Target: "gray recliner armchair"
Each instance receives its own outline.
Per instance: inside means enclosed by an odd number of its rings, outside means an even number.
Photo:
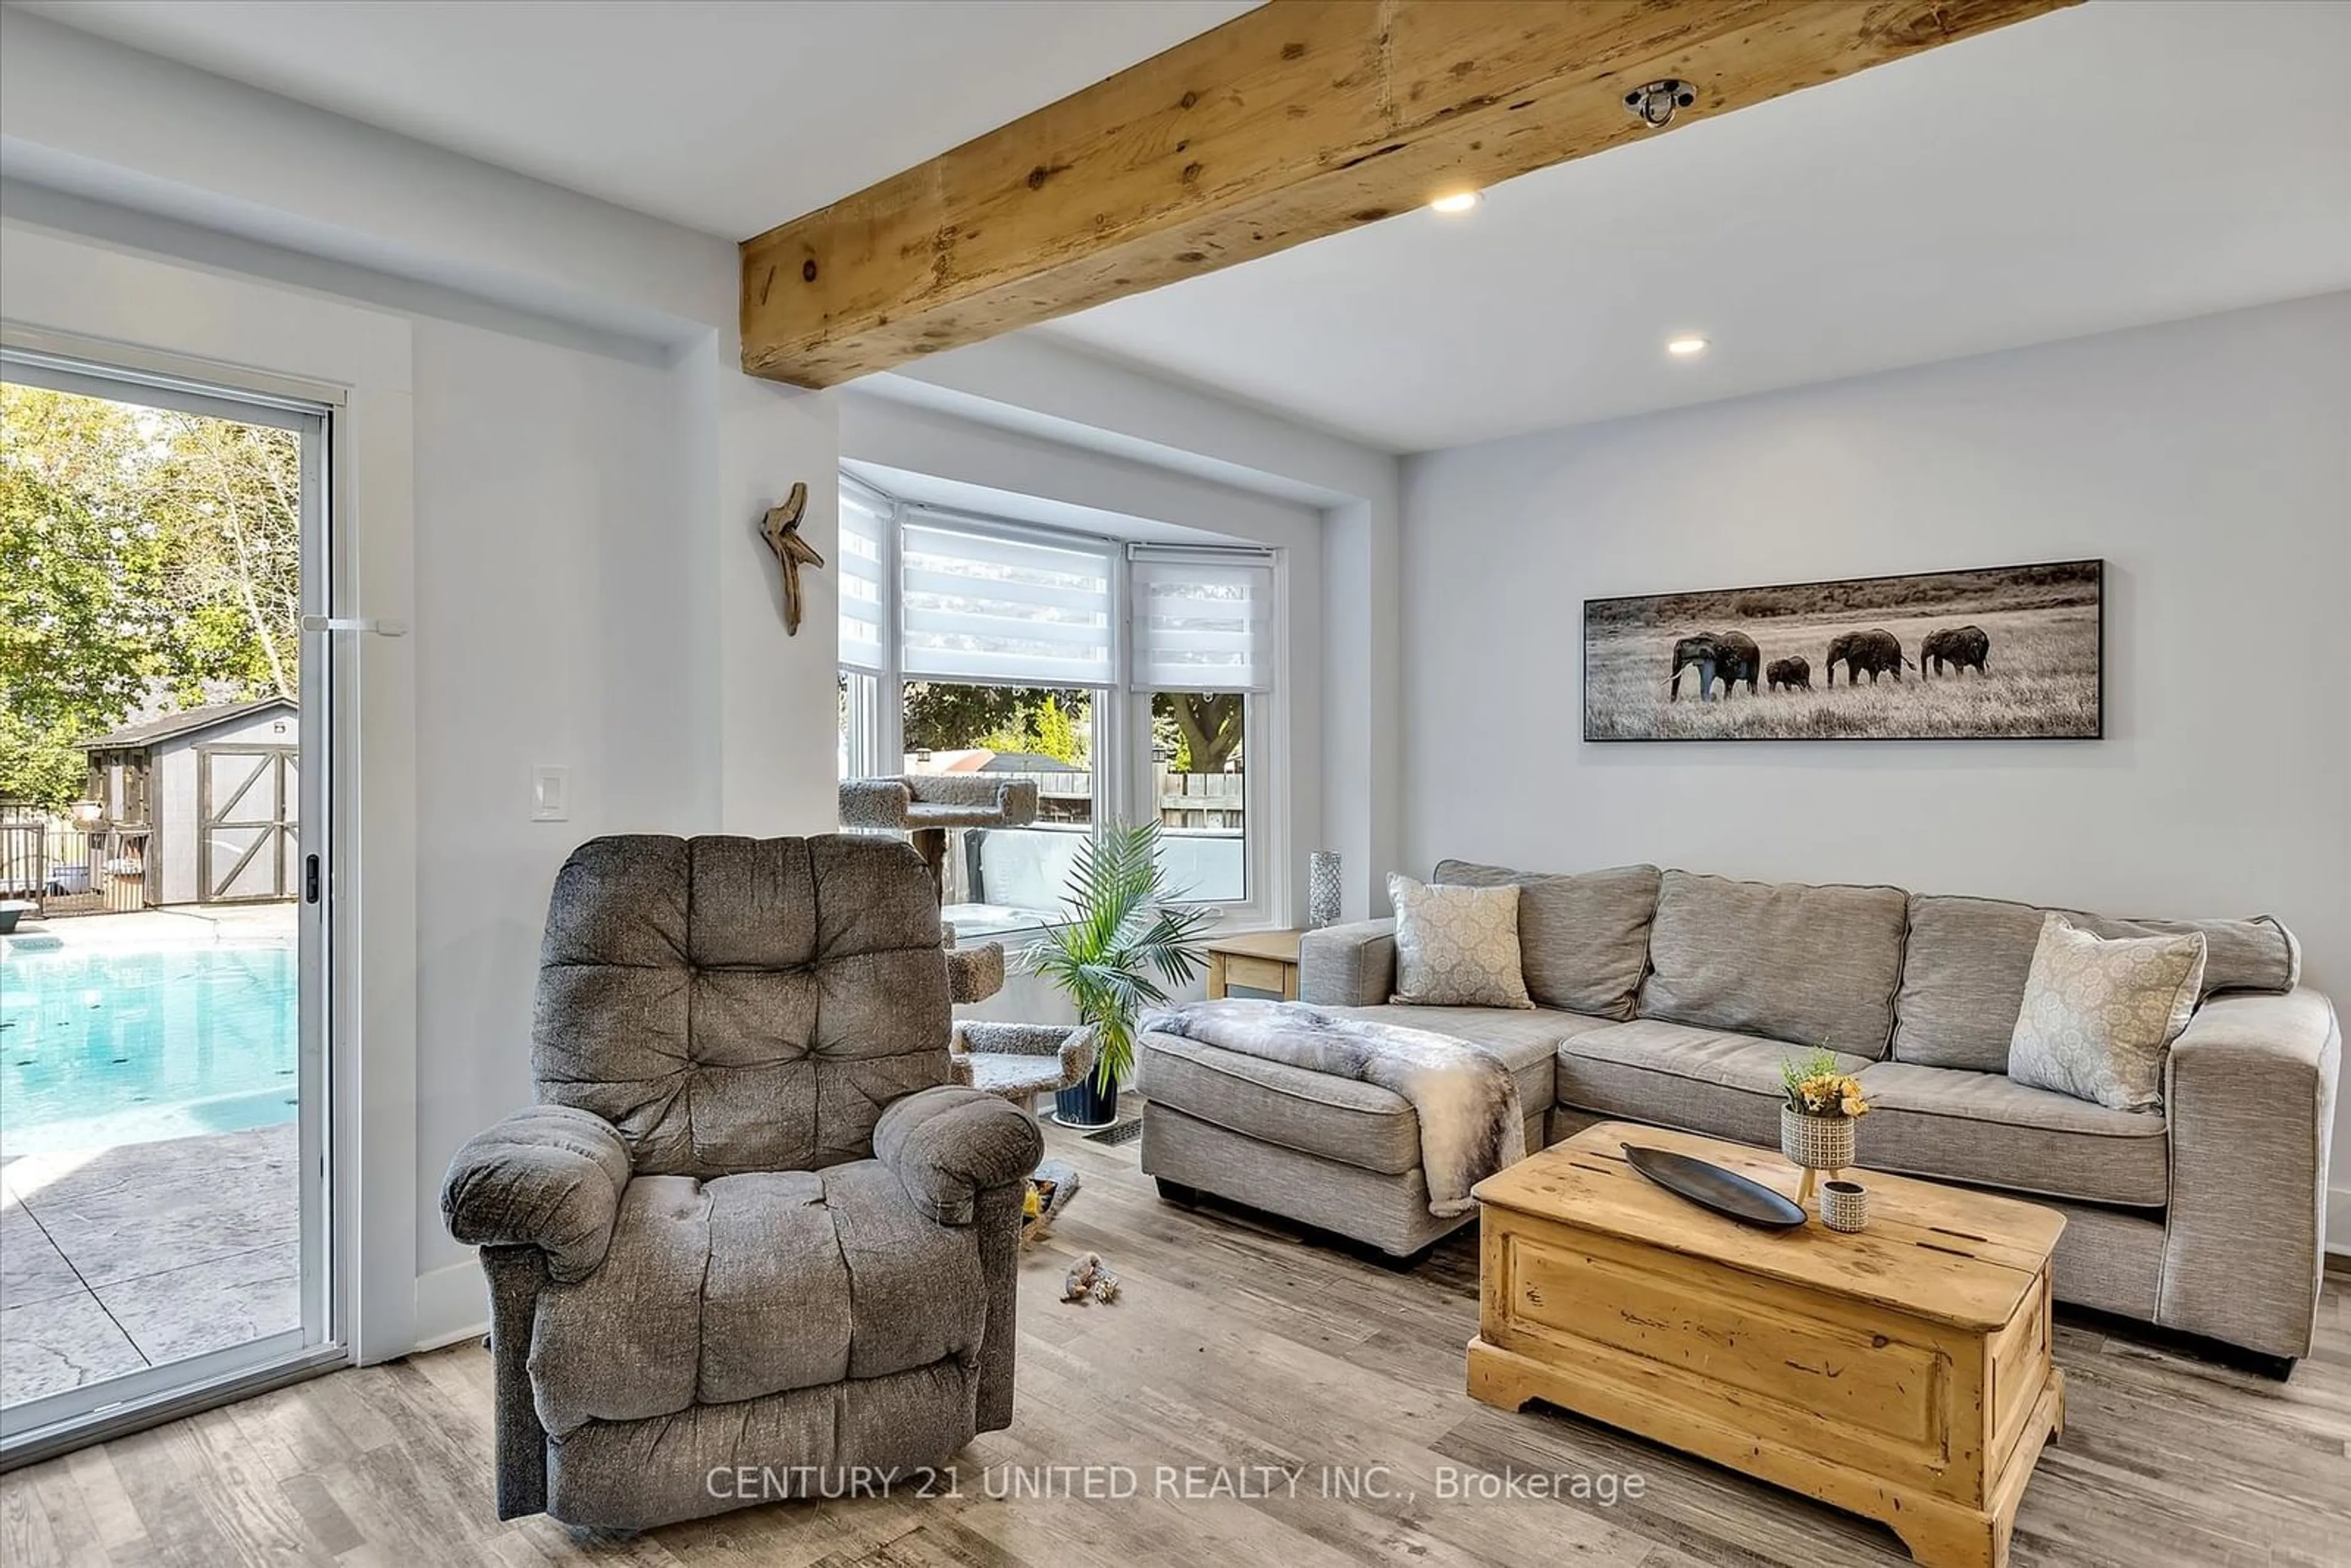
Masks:
[[[950,977],[931,877],[907,844],[868,836],[799,839],[617,837],[583,844],[557,877],[544,939],[532,1041],[538,1105],[510,1116],[459,1150],[444,1186],[444,1214],[455,1239],[476,1246],[491,1288],[499,1517],[543,1511],[573,1525],[634,1530],[841,1483],[843,1471],[903,1471],[940,1465],[978,1433],[1009,1425],[1014,1387],[1015,1280],[1024,1179],[1042,1153],[1037,1124],[1008,1103],[950,1082]],[[756,1496],[706,1479],[741,1466],[763,1472]]]

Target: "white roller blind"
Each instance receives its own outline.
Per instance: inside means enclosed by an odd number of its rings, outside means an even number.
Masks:
[[[1265,691],[1270,688],[1273,670],[1272,622],[1273,573],[1270,566],[1259,560],[1219,561],[1198,553],[1161,556],[1137,550],[1130,562],[1134,650],[1132,684],[1139,690],[1207,691]]]
[[[840,499],[838,583],[839,611],[839,664],[848,667],[879,674],[884,666],[883,541],[888,518],[883,507],[862,493],[843,486]]]
[[[1113,677],[1111,559],[1107,553],[1064,548],[911,521],[901,531],[902,669],[909,678],[998,682],[1056,686],[1107,685]]]

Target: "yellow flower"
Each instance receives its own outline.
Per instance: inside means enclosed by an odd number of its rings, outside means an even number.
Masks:
[[[1782,1064],[1782,1081],[1789,1106],[1801,1113],[1834,1117],[1855,1117],[1866,1113],[1869,1108],[1863,1089],[1855,1076],[1834,1071],[1834,1056],[1823,1049]]]

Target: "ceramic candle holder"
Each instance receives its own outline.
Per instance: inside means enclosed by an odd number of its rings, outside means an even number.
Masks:
[[[1342,914],[1343,886],[1342,857],[1336,851],[1315,851],[1310,856],[1308,884],[1308,913],[1310,928],[1320,929],[1338,923]]]
[[[1820,1189],[1820,1218],[1829,1228],[1843,1232],[1859,1232],[1866,1228],[1868,1214],[1868,1193],[1859,1183],[1834,1178],[1822,1184]]]

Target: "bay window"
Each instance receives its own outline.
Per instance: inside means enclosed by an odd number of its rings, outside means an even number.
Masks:
[[[1274,571],[1269,560],[1238,558],[1232,552],[1135,546],[1129,548],[1131,684],[1149,700],[1153,784],[1149,807],[1163,823],[1163,858],[1173,882],[1199,900],[1238,905],[1256,900],[1259,848],[1249,832],[1250,695],[1270,691],[1273,653],[1271,630]]]
[[[1235,920],[1270,922],[1278,911],[1270,822],[1250,765],[1268,756],[1274,691],[1277,559],[1269,550],[1152,547],[900,502],[844,475],[841,510],[841,777],[971,771],[1033,779],[1040,789],[1037,822],[1023,829],[965,829],[949,835],[945,916],[968,936],[1029,927],[1062,917],[1064,890],[1077,850],[1097,821],[1158,820],[1171,881],[1186,899],[1225,906]]]

